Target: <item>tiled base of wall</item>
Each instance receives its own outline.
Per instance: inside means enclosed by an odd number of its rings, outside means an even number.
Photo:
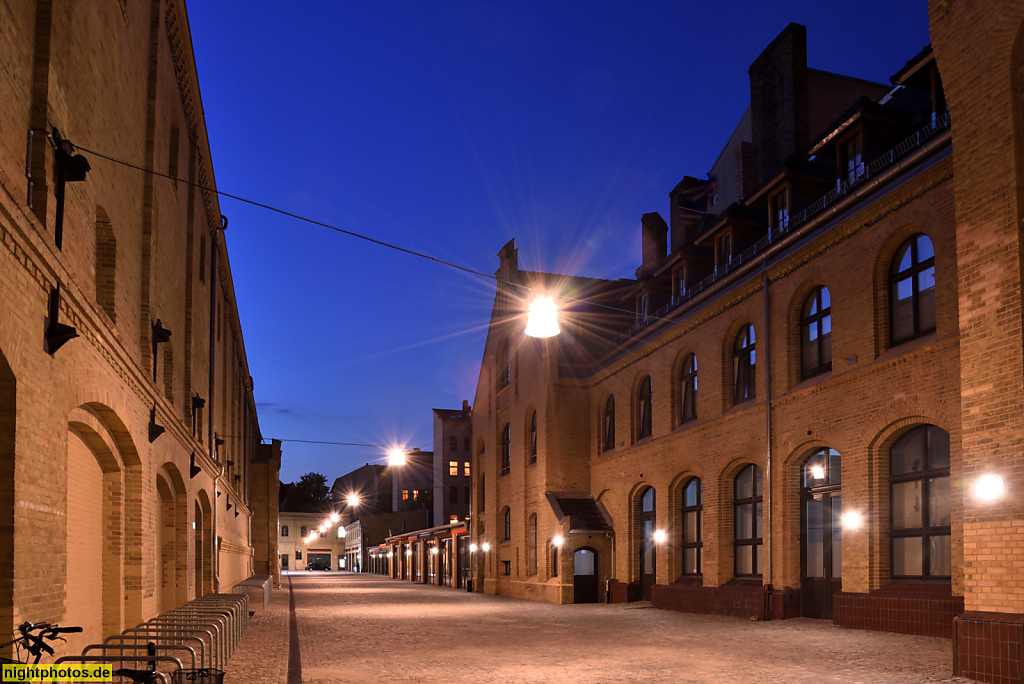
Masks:
[[[754,583],[738,582],[715,587],[703,587],[690,582],[682,581],[667,585],[655,585],[652,589],[652,607],[686,612],[723,615],[748,618],[756,617],[761,620],[767,619],[768,603],[764,586],[758,582]],[[780,606],[779,615],[784,614],[784,602],[779,600]],[[775,609],[771,609],[774,618]]]
[[[954,635],[954,674],[993,684],[1018,684],[1024,680],[1024,615],[986,612],[966,612],[955,618]]]
[[[964,605],[963,597],[953,596],[949,585],[913,584],[902,584],[892,583],[870,593],[856,593],[840,592],[834,595],[833,612],[834,623],[838,626],[952,638],[953,634],[953,619],[963,611]]]

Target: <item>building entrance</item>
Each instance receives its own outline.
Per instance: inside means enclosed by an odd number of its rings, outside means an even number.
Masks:
[[[598,603],[598,596],[597,555],[596,551],[590,548],[580,548],[574,552],[573,558],[574,576],[574,603]]]
[[[307,569],[311,566],[324,566],[328,570],[332,568],[331,557],[331,553],[321,553],[307,552]]]
[[[841,502],[841,457],[837,451],[830,449],[818,449],[808,458],[802,469],[801,508],[802,529],[801,540],[802,575],[801,580],[801,610],[804,617],[832,619],[832,595],[841,590],[841,555],[842,551]]]

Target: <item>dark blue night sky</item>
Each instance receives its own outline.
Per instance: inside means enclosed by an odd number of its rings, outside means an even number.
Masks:
[[[221,189],[493,274],[498,250],[514,236],[523,268],[607,278],[631,277],[640,260],[639,216],[654,210],[667,217],[668,193],[684,175],[705,177],[749,102],[748,66],[791,20],[808,26],[808,66],[884,83],[928,42],[926,0],[834,2],[307,2],[205,0],[188,5],[217,184]],[[223,198],[231,263],[263,435],[270,437],[432,447],[432,408],[457,408],[474,393],[493,296],[493,282]],[[383,462],[383,450],[285,443],[284,482],[314,469],[333,479],[366,462]]]

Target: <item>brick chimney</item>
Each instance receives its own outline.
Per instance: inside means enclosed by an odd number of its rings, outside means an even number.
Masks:
[[[656,212],[643,214],[641,221],[642,225],[642,265],[640,270],[644,272],[651,272],[666,258],[667,249],[668,226],[662,217]]]
[[[806,32],[806,26],[791,22],[765,49],[749,68],[752,136],[757,155],[758,170],[756,188],[764,184],[782,165],[789,156],[804,154],[810,143]]]

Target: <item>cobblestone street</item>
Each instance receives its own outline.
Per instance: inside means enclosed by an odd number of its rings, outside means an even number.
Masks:
[[[297,572],[285,576],[268,609],[257,616],[228,666],[228,684],[268,683],[504,681],[517,682],[721,682],[725,681],[846,682],[907,682],[968,681],[951,677],[951,642],[945,639],[836,628],[826,621],[800,619],[765,623],[652,609],[645,604],[558,606],[347,573]]]

